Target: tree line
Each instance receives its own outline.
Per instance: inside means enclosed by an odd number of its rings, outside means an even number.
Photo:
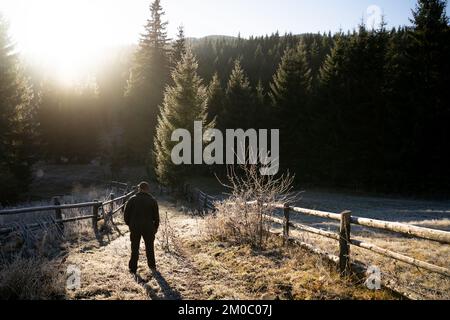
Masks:
[[[446,90],[449,74],[449,22],[446,13],[446,0],[420,0],[412,11],[410,26],[388,29],[384,20],[379,27],[368,29],[363,23],[351,32],[331,34],[279,35],[247,38],[209,37],[199,40],[187,39],[198,61],[194,61],[197,75],[206,83],[207,97],[206,120],[215,122],[218,129],[280,128],[281,134],[281,150],[280,163],[283,168],[295,173],[300,184],[328,187],[340,187],[378,192],[442,193],[449,190],[450,158],[446,151],[449,139],[450,103]]]
[[[81,88],[62,90],[40,80],[39,75],[26,76],[8,38],[6,23],[0,22],[0,95],[1,119],[0,179],[18,187],[2,189],[0,202],[10,200],[30,183],[32,163],[40,159],[53,162],[86,163],[96,158],[110,165],[113,173],[128,165],[146,165],[150,175],[167,184],[176,184],[192,175],[207,174],[224,169],[219,167],[195,168],[174,167],[170,161],[170,133],[180,126],[190,130],[195,120],[220,129],[277,128],[281,130],[281,167],[296,174],[299,184],[329,187],[346,187],[363,191],[418,192],[450,191],[448,147],[450,111],[447,89],[449,73],[449,26],[445,0],[419,0],[411,15],[411,25],[389,29],[384,22],[372,30],[362,24],[352,31],[320,34],[275,34],[247,39],[239,37],[208,37],[201,39],[186,39],[182,27],[174,41],[168,38],[164,12],[160,0],[151,2],[149,19],[137,48],[119,53],[97,73],[96,81]]]

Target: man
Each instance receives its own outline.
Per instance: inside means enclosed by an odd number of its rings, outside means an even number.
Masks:
[[[153,271],[156,271],[156,266],[154,250],[154,244],[155,236],[158,231],[160,221],[158,203],[150,193],[150,186],[146,181],[139,184],[138,193],[130,199],[126,205],[124,214],[125,222],[130,227],[131,251],[131,258],[129,264],[129,269],[131,273],[135,274],[137,271],[141,238],[143,238],[145,243],[147,259],[149,268]]]

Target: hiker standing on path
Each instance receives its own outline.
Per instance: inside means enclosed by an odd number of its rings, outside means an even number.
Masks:
[[[154,247],[155,236],[158,231],[160,221],[158,203],[150,193],[150,186],[146,181],[139,184],[138,193],[129,200],[126,205],[124,215],[125,223],[130,227],[131,251],[131,258],[129,264],[129,269],[131,273],[135,274],[137,271],[139,256],[139,250],[142,237],[145,243],[147,259],[149,268],[153,271],[156,271],[156,265]]]

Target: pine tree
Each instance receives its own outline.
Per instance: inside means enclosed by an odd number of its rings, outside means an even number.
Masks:
[[[28,80],[24,75],[20,67],[18,58],[14,52],[13,46],[8,36],[8,28],[7,24],[0,15],[0,182],[0,203],[5,204],[16,200],[20,193],[26,191],[32,180],[32,165],[35,159],[35,150],[38,126],[35,119],[36,107],[37,102],[34,95],[33,90]]]
[[[384,171],[386,137],[385,133],[388,122],[385,98],[383,90],[386,76],[386,63],[388,47],[388,37],[383,23],[379,29],[367,30],[362,23],[358,31],[354,31],[350,36],[340,35],[337,39],[335,47],[327,59],[321,71],[320,103],[317,104],[321,114],[326,114],[328,120],[322,127],[324,140],[321,145],[326,146],[329,153],[327,162],[332,166],[326,170],[336,183],[363,186],[384,184],[388,174],[379,174]],[[353,154],[349,157],[332,160],[333,153]]]
[[[414,28],[408,34],[409,45],[406,49],[406,64],[402,74],[408,85],[405,92],[410,105],[408,105],[411,121],[408,157],[414,160],[408,160],[407,168],[410,176],[420,173],[422,181],[426,183],[443,186],[449,183],[441,177],[450,175],[450,170],[447,165],[450,160],[442,151],[450,138],[450,131],[447,126],[450,121],[450,111],[448,107],[450,103],[447,86],[450,80],[450,35],[449,20],[446,14],[447,1],[441,0],[419,0],[416,9],[412,11]]]
[[[448,18],[446,15],[447,0],[418,0],[415,10],[412,11],[413,18],[409,20],[414,24],[416,31],[420,30],[426,32],[438,32],[448,27]]]
[[[213,121],[221,118],[223,112],[224,106],[225,94],[220,81],[219,77],[217,73],[215,73],[208,87],[208,120],[212,122]]]
[[[306,129],[311,123],[309,107],[310,99],[309,95],[311,90],[311,72],[307,62],[304,43],[300,43],[296,48],[286,50],[277,72],[274,77],[271,86],[270,97],[274,106],[275,122],[273,125],[280,129],[280,154],[281,160],[284,166],[291,169],[295,169],[296,164],[301,162],[304,155],[298,156],[304,148],[303,144],[307,141],[306,133]]]
[[[198,65],[196,58],[189,49],[173,72],[172,76],[174,84],[166,89],[161,115],[159,116],[155,143],[156,172],[159,182],[166,185],[175,186],[185,181],[193,173],[192,166],[186,165],[175,165],[172,161],[171,156],[172,150],[178,143],[171,141],[171,137],[174,130],[179,129],[185,129],[189,131],[194,138],[194,121],[202,121],[205,129],[211,125],[207,123],[207,110],[208,92],[197,73]]]
[[[275,107],[279,109],[282,114],[288,117],[298,113],[300,107],[306,103],[311,86],[311,72],[307,63],[306,56],[306,52],[303,44],[300,44],[297,48],[286,50],[276,74],[273,79],[270,96]]]
[[[228,82],[224,110],[222,117],[218,120],[218,124],[221,129],[232,129],[239,128],[244,129],[255,128],[256,123],[254,117],[254,96],[249,80],[241,66],[240,60],[236,60]]]
[[[312,82],[312,87],[313,91],[317,89],[320,68],[323,63],[323,59],[321,56],[321,49],[319,44],[317,40],[314,40],[309,50],[308,59],[311,70]]]
[[[259,105],[265,105],[266,99],[266,95],[265,90],[263,84],[261,80],[259,80],[257,85],[255,89],[256,91],[256,99]]]
[[[138,50],[136,54],[134,64],[131,71],[126,92],[128,111],[125,116],[125,130],[126,152],[130,161],[142,164],[148,160],[145,150],[149,150],[153,144],[153,139],[156,127],[157,119],[159,112],[159,106],[162,101],[165,87],[169,79],[170,68],[169,61],[169,40],[167,34],[167,22],[163,22],[164,12],[161,6],[160,0],[154,0],[150,7],[151,17],[147,22],[144,33],[141,38]]]
[[[178,29],[177,39],[174,44],[173,47],[172,60],[172,64],[175,68],[176,67],[178,63],[186,53],[187,50],[186,45],[186,41],[184,27],[180,26]]]

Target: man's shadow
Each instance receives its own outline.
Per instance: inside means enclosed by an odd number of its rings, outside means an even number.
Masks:
[[[176,290],[172,288],[159,271],[151,271],[152,278],[156,280],[161,290],[163,297],[159,297],[155,291],[143,278],[138,272],[134,276],[137,283],[143,287],[146,291],[149,297],[153,300],[182,300],[181,294]]]

